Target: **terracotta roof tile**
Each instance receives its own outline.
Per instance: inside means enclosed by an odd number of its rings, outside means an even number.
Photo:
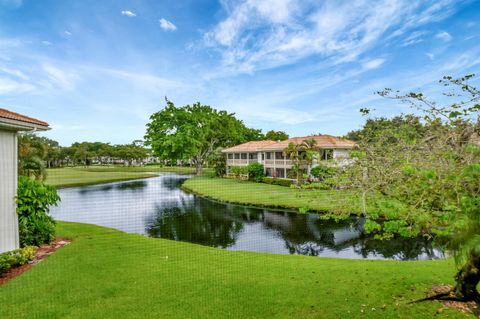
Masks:
[[[223,152],[250,152],[259,151],[263,149],[263,148],[277,143],[276,141],[266,140],[262,140],[264,141],[252,141],[237,145],[230,148],[224,149]]]
[[[265,148],[267,150],[272,150],[283,149],[287,147],[291,143],[300,144],[307,140],[315,140],[317,147],[322,148],[352,148],[356,145],[355,142],[345,139],[335,137],[328,135],[319,135],[317,136],[294,137],[283,141],[279,142],[275,145],[270,146]]]
[[[48,123],[37,119],[22,115],[18,113],[12,112],[5,109],[0,108],[0,118],[3,118],[27,123],[48,127],[49,125]]]
[[[243,152],[268,151],[283,150],[291,143],[297,144],[301,144],[303,141],[312,139],[316,141],[316,146],[320,148],[342,148],[349,149],[354,147],[356,143],[352,141],[335,137],[328,135],[320,135],[316,136],[295,137],[282,141],[272,141],[268,140],[262,141],[253,141],[231,147],[222,151],[226,153]]]

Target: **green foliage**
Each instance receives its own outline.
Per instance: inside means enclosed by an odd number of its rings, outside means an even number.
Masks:
[[[0,254],[0,276],[11,268],[16,266],[25,264],[32,260],[35,254],[37,247],[33,246],[28,246],[23,248],[8,252]]]
[[[208,161],[209,161],[210,166],[214,168],[214,170],[215,176],[220,177],[224,176],[226,173],[227,166],[226,165],[226,159],[225,155],[221,152],[222,148],[218,148],[210,157]]]
[[[265,140],[280,141],[286,140],[290,137],[289,136],[286,132],[282,131],[278,131],[270,130],[272,131],[268,131],[265,135]]]
[[[308,140],[304,140],[301,144],[290,143],[283,151],[288,158],[292,161],[292,166],[291,171],[296,177],[298,185],[301,185],[303,181],[302,178],[306,167],[312,163],[318,153],[316,146],[316,141],[312,139]]]
[[[243,176],[248,176],[248,167],[246,166],[232,166],[230,169],[230,173],[234,175],[236,177],[234,178],[241,179],[242,177]]]
[[[264,177],[262,181],[263,181],[263,183],[269,184],[282,186],[289,187],[292,185],[293,185],[293,181],[286,179],[280,179],[269,177]]]
[[[378,238],[390,238],[394,236],[414,237],[420,235],[434,238],[457,256],[462,255],[469,260],[460,271],[470,272],[468,276],[457,274],[457,292],[461,291],[471,293],[467,298],[473,298],[479,294],[470,289],[464,290],[465,278],[470,276],[479,279],[478,270],[474,275],[470,266],[480,262],[478,242],[472,239],[480,237],[480,154],[479,146],[480,120],[480,91],[467,82],[474,76],[470,75],[460,78],[444,77],[439,83],[451,88],[443,95],[459,100],[444,106],[429,100],[423,93],[413,92],[402,95],[387,88],[377,94],[407,103],[419,110],[422,116],[403,115],[388,119],[370,119],[361,130],[350,133],[352,139],[357,139],[360,150],[353,164],[346,171],[346,186],[356,189],[362,201],[363,211],[367,218],[366,231],[375,233]],[[385,200],[378,201],[378,194]],[[463,293],[457,296],[466,299]],[[382,222],[378,221],[379,217],[383,218]]]
[[[334,167],[331,167],[323,165],[317,165],[311,169],[310,173],[313,177],[317,178],[321,181],[323,181],[336,175],[338,170]]]
[[[228,147],[251,140],[262,138],[260,130],[249,129],[231,113],[216,110],[209,106],[198,103],[181,107],[177,107],[167,99],[165,108],[150,117],[150,121],[147,125],[147,131],[145,136],[146,144],[151,146],[155,154],[162,159],[169,160],[191,160],[197,168],[197,174],[201,174],[204,163],[219,147]]]
[[[250,180],[257,182],[262,182],[262,181],[264,177],[264,167],[261,163],[255,162],[248,165],[247,168],[249,179]]]
[[[54,239],[55,231],[55,222],[52,217],[48,215],[49,207],[56,204],[60,199],[54,187],[45,185],[40,182],[31,179],[27,177],[20,177],[18,183],[17,200],[17,211],[19,220],[20,246],[28,246],[32,245],[37,246],[50,242]]]

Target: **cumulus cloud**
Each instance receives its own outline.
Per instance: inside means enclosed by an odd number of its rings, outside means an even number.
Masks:
[[[134,17],[137,15],[133,12],[128,10],[125,10],[121,11],[121,14],[128,17]]]
[[[445,31],[442,31],[438,33],[434,36],[438,39],[440,39],[446,42],[450,41],[452,38],[452,37],[449,33]]]
[[[163,30],[170,31],[175,31],[177,28],[173,23],[163,18],[162,17],[159,21],[160,26]]]
[[[307,2],[299,0],[250,0],[246,1],[226,0],[222,2],[227,16],[213,28],[204,34],[204,44],[221,54],[223,65],[231,70],[248,73],[294,63],[301,59],[314,55],[329,59],[331,64],[356,61],[366,52],[381,41],[398,41],[404,45],[410,45],[421,41],[422,32],[413,33],[402,39],[405,33],[433,21],[438,21],[447,17],[454,12],[455,0],[428,1],[388,0],[372,2],[359,1],[345,2],[326,1],[318,2]]]

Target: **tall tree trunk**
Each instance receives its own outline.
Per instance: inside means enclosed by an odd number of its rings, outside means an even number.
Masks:
[[[196,174],[197,176],[201,176],[203,172],[203,166],[201,162],[197,162],[196,165]]]
[[[477,289],[477,285],[479,284],[480,280],[480,253],[473,251],[469,255],[467,261],[463,267],[459,270],[455,277],[457,283],[454,291],[457,298],[466,301],[475,301],[480,304],[480,295]]]

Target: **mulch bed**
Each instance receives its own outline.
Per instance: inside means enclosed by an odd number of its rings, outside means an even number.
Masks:
[[[48,245],[44,245],[38,248],[32,261],[24,265],[14,267],[10,269],[0,277],[0,286],[6,283],[17,276],[21,275],[23,273],[28,270],[35,265],[39,263],[44,259],[49,256],[57,250],[69,244],[71,241],[67,239],[58,237],[52,243]]]
[[[437,309],[437,314],[443,312],[444,308],[452,308],[460,311],[467,314],[474,314],[478,316],[478,305],[474,302],[450,301],[446,301],[438,300],[443,304],[443,308]],[[429,297],[439,294],[449,292],[453,287],[449,285],[434,285],[428,294]]]

